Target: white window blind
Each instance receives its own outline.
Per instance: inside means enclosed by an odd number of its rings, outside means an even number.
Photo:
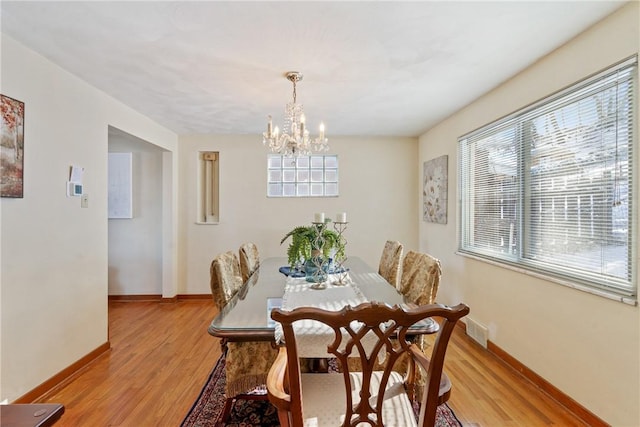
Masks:
[[[460,196],[459,251],[542,273],[618,295],[636,297],[636,250],[634,183],[634,142],[637,138],[635,125],[637,61],[634,57],[496,122],[490,124],[459,139],[459,192]]]

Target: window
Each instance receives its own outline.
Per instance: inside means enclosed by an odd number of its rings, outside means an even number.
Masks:
[[[637,57],[635,57],[459,139],[459,191],[460,197],[459,252],[541,273],[577,287],[595,289],[599,293],[619,298],[636,297],[636,234],[634,228],[637,221],[633,187],[634,179],[634,142],[637,138],[635,126]]]
[[[268,197],[331,197],[338,196],[338,159],[336,155],[318,155],[291,157],[279,155],[268,155],[268,166],[267,193]]]
[[[198,159],[198,173],[199,177],[198,184],[198,217],[197,222],[203,224],[214,224],[219,222],[219,166],[218,168],[219,152],[199,152]]]

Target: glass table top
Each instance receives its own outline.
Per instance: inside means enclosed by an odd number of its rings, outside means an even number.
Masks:
[[[207,330],[211,335],[232,340],[272,340],[275,326],[270,317],[270,309],[274,308],[279,306],[284,293],[287,277],[279,271],[280,267],[288,266],[286,257],[275,257],[262,260],[259,268],[249,279],[240,290],[214,319]],[[358,257],[348,257],[343,266],[347,268],[349,277],[369,301],[381,302],[391,305],[405,303],[402,295],[371,267]],[[305,291],[308,292],[323,292],[323,289]]]

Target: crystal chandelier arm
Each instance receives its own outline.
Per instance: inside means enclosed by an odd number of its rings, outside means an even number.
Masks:
[[[267,132],[266,138],[272,138],[272,130],[273,126],[272,121],[272,116],[270,115],[268,115]]]

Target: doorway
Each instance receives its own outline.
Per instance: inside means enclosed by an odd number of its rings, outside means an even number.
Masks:
[[[129,183],[132,203],[130,217],[108,218],[108,295],[126,299],[153,298],[171,298],[176,295],[173,268],[175,255],[171,249],[173,224],[172,205],[173,194],[172,163],[173,153],[142,139],[109,125],[108,138],[108,153],[130,153],[131,170]]]

